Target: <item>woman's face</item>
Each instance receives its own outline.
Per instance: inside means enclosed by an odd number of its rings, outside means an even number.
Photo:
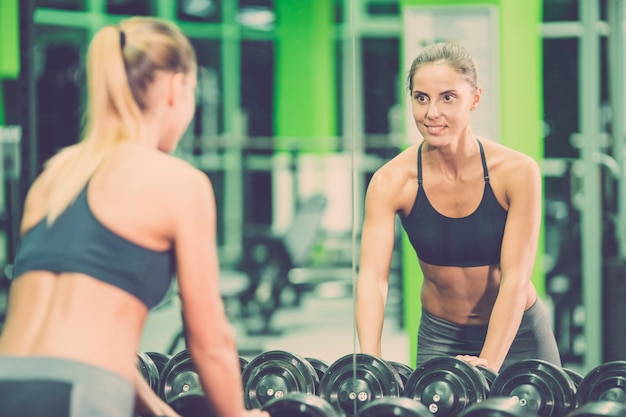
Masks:
[[[426,141],[433,144],[443,145],[469,131],[470,125],[470,114],[477,106],[480,99],[481,88],[475,88],[454,69],[443,63],[431,63],[421,67],[413,74],[411,97],[413,115],[418,129]]]

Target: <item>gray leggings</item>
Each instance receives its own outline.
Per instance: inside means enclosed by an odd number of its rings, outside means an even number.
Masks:
[[[129,417],[133,416],[135,392],[131,382],[109,371],[90,365],[66,359],[45,357],[28,357],[0,356],[0,417],[120,417]]]
[[[478,356],[483,346],[487,331],[487,325],[475,326],[459,325],[434,316],[423,310],[418,333],[417,358],[418,364],[435,357],[463,354]],[[541,359],[561,367],[561,361],[556,341],[544,303],[539,298],[529,309],[524,312],[519,329],[503,364],[501,370],[512,364],[524,359]]]

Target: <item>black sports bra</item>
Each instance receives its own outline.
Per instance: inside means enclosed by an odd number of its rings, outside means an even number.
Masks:
[[[169,288],[175,269],[174,249],[160,252],[145,248],[119,236],[107,228],[95,218],[88,204],[86,186],[71,205],[49,227],[45,218],[24,234],[18,247],[14,265],[13,278],[17,278],[27,271],[40,270],[56,272],[73,272],[82,273],[120,288],[135,296],[150,309],[162,300]]]
[[[486,161],[482,144],[478,140],[483,168],[485,185],[482,199],[476,210],[468,216],[460,218],[451,218],[442,215],[432,206],[422,186],[421,150],[423,143],[418,148],[418,190],[415,202],[410,213],[406,217],[400,216],[404,228],[420,260],[429,264],[441,266],[454,266],[465,267],[491,265],[499,264],[504,230],[508,212],[498,202],[490,185]]]

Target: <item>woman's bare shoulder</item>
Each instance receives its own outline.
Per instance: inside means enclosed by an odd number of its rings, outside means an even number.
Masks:
[[[401,185],[408,179],[416,177],[417,173],[417,145],[412,145],[402,151],[397,155],[385,163],[378,169],[375,172],[372,179],[375,183],[379,183],[384,186],[391,185]]]
[[[400,153],[380,167],[373,175],[369,183],[366,198],[366,205],[369,207],[384,207],[393,213],[401,210],[405,210],[414,200],[417,189],[417,146],[411,146]]]
[[[57,172],[69,161],[77,156],[80,150],[80,145],[72,145],[61,150],[44,163],[42,172],[37,176],[29,187],[24,203],[23,224],[28,225],[37,221],[43,216],[45,209],[48,196],[54,191],[51,182]]]
[[[541,188],[541,175],[539,164],[532,157],[528,155],[497,142],[489,141],[483,141],[485,153],[492,185],[496,194],[504,195],[503,200],[509,204],[515,195],[535,195]]]
[[[538,169],[538,162],[530,156],[513,148],[492,140],[481,138],[481,142],[483,146],[488,164],[496,169],[501,169],[510,172],[520,172],[517,170],[534,170]]]
[[[177,156],[164,153],[154,150],[143,155],[140,164],[134,171],[140,177],[136,177],[138,187],[131,187],[138,190],[137,194],[132,198],[140,204],[146,204],[150,207],[157,208],[164,223],[169,224],[174,228],[182,222],[192,222],[215,216],[215,205],[213,189],[208,175],[191,163]],[[138,200],[139,195],[144,197]]]
[[[207,174],[191,163],[177,156],[156,151],[151,153],[150,158],[145,161],[151,165],[145,172],[150,173],[152,180],[156,181],[159,189],[170,193],[174,196],[180,197],[210,188],[210,180]]]

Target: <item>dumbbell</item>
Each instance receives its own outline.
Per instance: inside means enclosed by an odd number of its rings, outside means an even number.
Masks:
[[[413,371],[413,367],[412,369],[409,365],[396,361],[393,361],[389,360],[388,362],[395,368],[399,375],[402,381],[403,388],[403,390],[410,375]]]
[[[282,397],[269,400],[263,408],[263,410],[269,412],[272,417],[340,417],[333,406],[325,400],[318,396],[299,392],[291,392]]]
[[[626,405],[620,402],[608,401],[593,401],[585,404],[568,414],[567,417],[626,417]]]
[[[137,351],[136,358],[136,365],[144,379],[152,389],[156,392],[158,389],[160,378],[160,372],[158,367],[152,358],[148,353],[141,351]]]
[[[391,398],[382,398],[374,400],[362,407],[357,415],[360,417],[388,417],[392,416],[397,417],[433,417],[433,415],[425,405],[412,399],[404,397],[395,397]]]
[[[296,354],[278,350],[274,350],[259,354],[250,361],[245,368],[242,375],[242,380],[244,391],[244,403],[247,409],[263,408],[271,399],[283,397],[287,394],[297,392],[315,395],[319,380],[317,373],[309,361]]]
[[[471,405],[485,400],[489,391],[489,386],[486,378],[480,370],[467,362],[452,356],[443,356],[430,359],[418,365],[408,379],[404,389],[403,396],[423,403],[433,415],[444,417],[456,417],[463,411]]]
[[[160,381],[158,395],[179,414],[185,417],[209,417],[214,415],[201,387],[198,373],[189,351],[185,349],[174,355],[167,363],[163,370]]]
[[[326,361],[316,358],[308,357],[304,357],[313,367],[318,377],[318,381],[315,390],[316,394],[319,393],[319,383],[327,369],[328,369],[329,365]]]
[[[490,398],[491,388],[495,379],[498,375],[498,373],[491,369],[483,366],[477,366],[477,369],[482,373],[485,378],[487,382],[487,398]]]
[[[249,364],[250,360],[242,356],[239,357],[240,370],[243,375],[244,368]]]
[[[546,361],[534,359],[526,359],[513,364],[502,370],[495,379],[491,388],[491,397],[510,397],[522,407],[543,417],[561,417],[576,407],[576,385],[566,371],[559,367]]]
[[[213,412],[209,405],[205,395],[201,387],[198,373],[193,361],[189,350],[185,349],[170,358],[161,372],[161,376],[157,391],[158,395],[176,411],[185,417],[193,417],[197,416],[208,417],[212,416]],[[242,372],[249,362],[245,357],[239,356],[240,371]]]
[[[532,411],[527,407],[522,407],[514,398],[508,397],[492,397],[482,402],[473,404],[463,411],[458,417],[540,417],[539,415]]]
[[[166,354],[158,352],[148,351],[150,352],[146,352],[146,355],[152,359],[152,360],[156,366],[159,373],[159,378],[168,361],[171,359],[171,355]]]
[[[609,401],[622,403],[626,403],[626,361],[617,360],[619,361],[611,361],[600,365],[593,369],[584,376],[580,383],[576,394],[576,398],[579,406],[595,401]]]
[[[319,396],[329,402],[337,412],[347,417],[353,416],[368,403],[374,400],[385,397],[400,397],[403,388],[403,384],[399,374],[391,364],[380,358],[369,354],[357,353],[346,355],[331,363],[320,381],[320,392]]]
[[[569,368],[562,368],[570,377],[574,383],[577,388],[579,388],[578,387],[582,381],[583,377],[583,375],[578,372],[573,370]]]

